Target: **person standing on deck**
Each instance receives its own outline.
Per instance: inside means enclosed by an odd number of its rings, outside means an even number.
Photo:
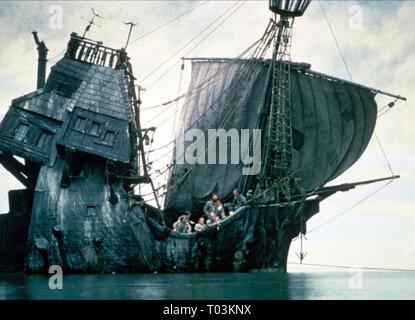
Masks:
[[[215,212],[211,212],[207,221],[207,226],[210,227],[217,225],[218,227],[221,223],[221,220],[216,216]]]
[[[237,188],[236,187],[233,191],[234,198],[232,202],[228,203],[225,204],[225,207],[229,209],[229,214],[231,215],[235,213],[238,209],[246,204],[246,198],[241,194]]]
[[[200,217],[197,224],[195,226],[194,231],[197,232],[201,232],[205,230],[206,230],[207,226],[205,222],[205,218],[204,217]]]
[[[212,194],[212,198],[206,203],[203,210],[206,219],[207,221],[210,217],[211,212],[215,213],[217,217],[224,218],[225,218],[225,216],[224,207],[222,203],[218,198],[217,194],[213,193],[215,194]]]
[[[181,233],[190,233],[192,232],[192,228],[189,220],[191,213],[187,211],[186,210],[186,214],[179,217],[179,218],[173,225],[173,231]]]

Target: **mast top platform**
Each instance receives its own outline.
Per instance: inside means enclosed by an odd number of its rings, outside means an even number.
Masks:
[[[269,9],[275,13],[280,15],[283,17],[298,17],[302,16],[311,2],[311,0],[270,0],[269,3]]]

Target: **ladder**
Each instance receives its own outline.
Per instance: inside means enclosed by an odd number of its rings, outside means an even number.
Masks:
[[[268,125],[265,138],[265,154],[263,158],[263,163],[262,172],[259,178],[259,183],[260,191],[265,192],[265,200],[278,202],[285,201],[290,201],[292,197],[298,189],[296,180],[292,175],[293,144],[291,114],[291,87],[290,82],[291,46],[292,30],[294,18],[282,17],[278,23],[279,30],[277,35],[274,40],[274,49],[272,63],[272,89]]]

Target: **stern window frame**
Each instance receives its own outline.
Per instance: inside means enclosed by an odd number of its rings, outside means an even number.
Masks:
[[[83,116],[79,115],[77,115],[73,123],[72,128],[74,130],[82,133],[86,133],[85,132],[87,125],[87,118]]]
[[[29,123],[24,122],[20,122],[16,128],[14,132],[14,139],[20,142],[24,142],[28,135],[30,127]]]

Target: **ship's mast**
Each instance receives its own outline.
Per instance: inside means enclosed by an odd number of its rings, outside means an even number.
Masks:
[[[262,170],[258,180],[259,184],[256,193],[262,195],[261,198],[268,202],[275,202],[290,201],[292,196],[300,192],[297,181],[293,175],[292,168],[292,153],[293,145],[291,115],[291,93],[290,80],[291,46],[292,30],[295,17],[302,16],[312,0],[270,0],[270,9],[275,15],[274,19],[277,23],[278,31],[274,39],[274,45],[272,59],[272,81],[271,102],[269,113],[268,125],[265,136],[265,147],[263,159]]]

